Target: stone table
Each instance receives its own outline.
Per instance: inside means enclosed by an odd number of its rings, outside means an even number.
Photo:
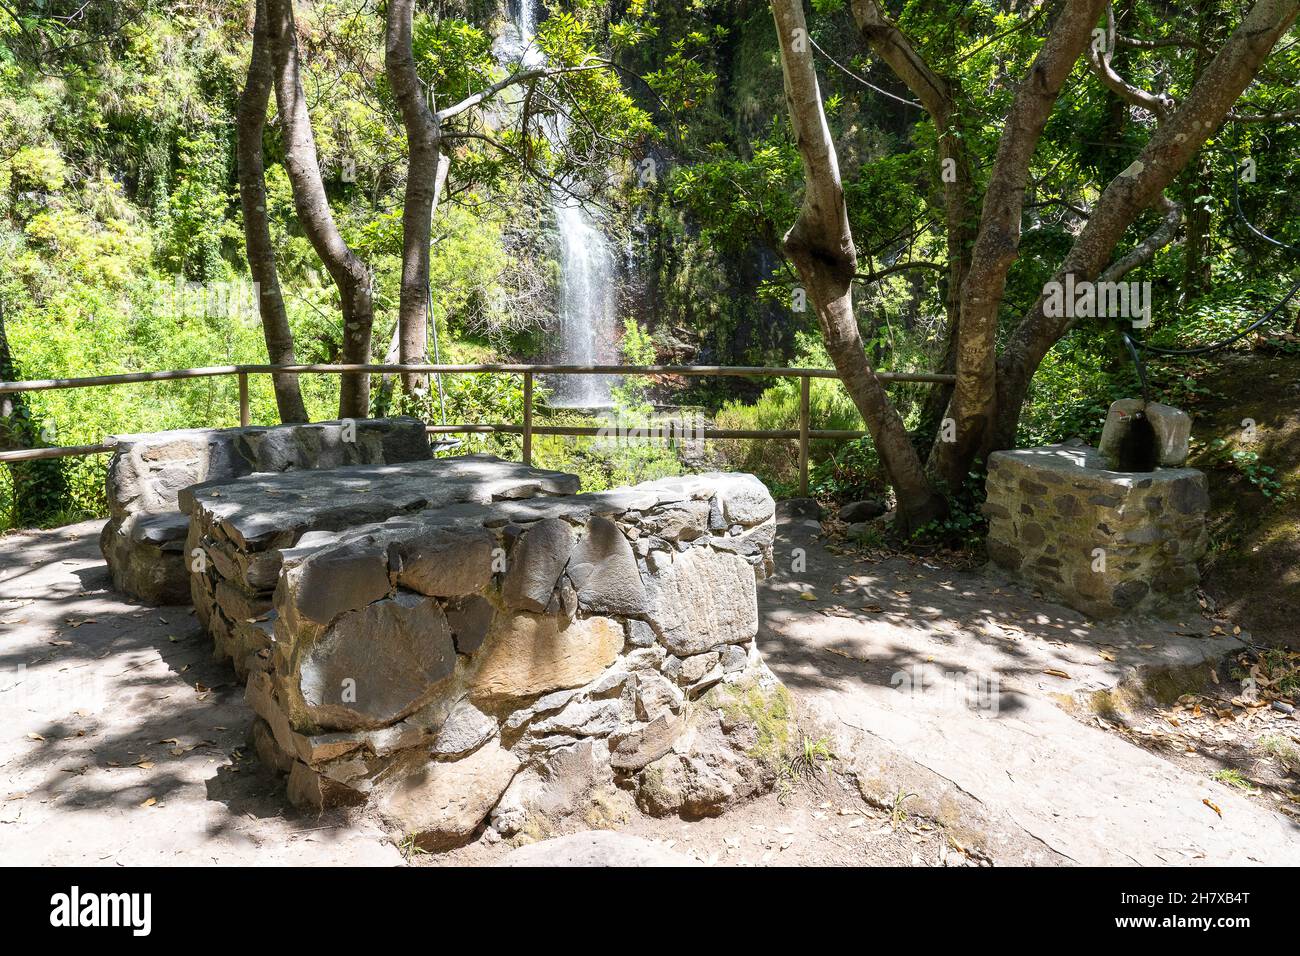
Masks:
[[[484,454],[395,464],[342,466],[325,471],[291,471],[200,483],[179,492],[179,506],[191,524],[185,545],[191,595],[198,617],[214,639],[218,654],[230,658],[240,676],[264,667],[275,619],[270,606],[280,570],[282,549],[292,547],[309,531],[338,531],[402,515],[459,504],[524,499],[534,496],[571,495],[579,489],[577,476],[528,467]]]
[[[426,468],[346,469],[315,475],[248,479],[187,494],[192,543],[211,561],[195,574],[196,602],[247,679],[246,700],[259,716],[252,742],[263,761],[286,775],[290,799],[303,806],[368,805],[398,834],[432,850],[463,844],[486,824],[498,837],[547,832],[555,819],[611,798],[653,814],[708,815],[773,786],[790,715],[789,699],[757,654],[757,582],[773,570],[774,502],[753,476],[716,474],[666,479],[598,494],[568,494],[576,479],[483,458],[436,462],[439,481]]]

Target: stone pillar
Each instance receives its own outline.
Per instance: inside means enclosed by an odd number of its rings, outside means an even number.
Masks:
[[[990,559],[1079,610],[1099,618],[1147,613],[1172,614],[1185,608],[1199,580],[1197,563],[1207,549],[1206,515],[1209,501],[1205,474],[1191,468],[1162,468],[1150,473],[1123,473],[1108,470],[1102,452],[1087,446],[1054,446],[998,452],[990,455],[985,512],[989,519],[987,545]]]

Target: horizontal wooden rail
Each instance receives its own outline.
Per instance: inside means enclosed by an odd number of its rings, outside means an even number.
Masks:
[[[129,373],[62,379],[55,379],[9,382],[0,381],[0,394],[9,393],[78,388],[136,383],[234,375],[240,372],[238,365],[163,371]]]
[[[0,463],[6,463],[66,457],[86,456],[111,452],[115,444],[102,444],[71,446],[56,446],[0,452]]]
[[[689,441],[693,436],[689,433],[665,430],[654,432],[649,427],[644,435],[637,434],[634,429],[623,435],[606,428],[591,426],[552,426],[532,425],[531,434],[577,437],[607,437],[611,440],[631,443],[647,440],[664,440]],[[781,430],[714,429],[705,427],[696,437],[707,439],[799,439],[802,431],[793,429]],[[525,434],[525,428],[519,425],[463,424],[464,425],[426,426],[426,431],[431,434],[486,434],[490,433]],[[867,432],[859,430],[826,430],[810,429],[807,436],[811,439],[850,440],[865,437]]]
[[[702,439],[798,440],[799,448],[800,490],[806,496],[810,440],[853,440],[867,435],[861,430],[821,430],[811,428],[810,379],[839,379],[835,369],[767,367],[643,365],[542,365],[501,363],[462,365],[426,364],[324,364],[290,365],[250,364],[0,383],[0,394],[16,393],[227,376],[238,377],[239,423],[247,426],[251,421],[248,381],[249,374],[329,374],[372,373],[469,374],[502,373],[523,375],[525,400],[523,425],[475,424],[426,426],[429,434],[518,434],[523,436],[523,461],[531,465],[533,435],[608,437],[617,442]],[[589,375],[780,378],[800,378],[799,429],[769,430],[703,428],[695,437],[678,429],[633,428],[624,434],[595,426],[549,426],[533,424],[533,383],[536,375]],[[0,464],[112,452],[113,442],[99,444],[0,451]],[[887,383],[949,384],[955,381],[954,374],[876,372],[877,379]]]
[[[805,368],[716,366],[666,366],[481,364],[463,365],[329,364],[325,365],[239,365],[55,379],[8,382],[0,381],[0,394],[78,388],[247,374],[341,374],[362,372],[388,374],[407,372],[430,374],[522,373],[573,375],[637,375],[817,378],[840,378],[835,369]],[[885,382],[953,383],[956,376],[949,374],[876,372],[877,378]]]

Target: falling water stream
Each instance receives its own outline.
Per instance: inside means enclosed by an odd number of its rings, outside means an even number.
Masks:
[[[580,200],[573,197],[560,183],[550,187],[550,203],[557,227],[561,276],[558,305],[559,337],[553,360],[561,364],[584,365],[618,365],[618,328],[615,316],[617,276],[615,255],[601,226]],[[597,408],[611,405],[612,376],[564,375],[547,382],[552,391],[551,404],[564,407]],[[500,49],[505,60],[529,68],[545,61],[534,41],[538,0],[518,0],[516,43],[503,43]],[[563,145],[567,134],[565,117],[559,114],[548,127],[547,136],[557,147]]]

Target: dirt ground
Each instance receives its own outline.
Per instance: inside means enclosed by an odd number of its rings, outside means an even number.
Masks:
[[[251,717],[231,668],[216,660],[189,608],[144,608],[126,602],[113,592],[97,544],[98,520],[51,531],[0,537],[0,828],[0,843],[5,863],[100,865],[310,864],[397,863],[401,857],[372,826],[348,827],[341,815],[321,819],[296,812],[285,802],[283,784],[266,771],[246,744]]]
[[[1300,355],[1270,355],[1257,352],[1246,355],[1227,353],[1201,364],[1189,380],[1189,395],[1181,401],[1194,418],[1191,464],[1210,474],[1212,543],[1204,574],[1204,587],[1217,606],[1261,642],[1278,642],[1300,650],[1300,631],[1295,612],[1300,603]],[[1270,497],[1251,478],[1249,458],[1232,465],[1231,454],[1258,455],[1258,466],[1274,470],[1261,474],[1279,483]],[[1243,423],[1253,423],[1253,432]]]
[[[1159,680],[1126,682],[1113,691],[1081,696],[1071,711],[1081,720],[1112,732],[1185,770],[1218,781],[1293,819],[1300,820],[1300,725],[1295,718],[1295,701],[1300,698],[1300,653],[1268,648],[1247,648],[1201,666],[1159,676]],[[1242,684],[1252,678],[1256,686]]]
[[[620,818],[615,828],[621,832],[651,840],[710,866],[986,866],[985,862],[953,841],[943,826],[903,807],[897,813],[868,806],[844,778],[829,771],[799,782],[789,794],[772,793],[733,808],[718,817],[690,821],[646,817],[632,809]],[[492,865],[513,847],[505,843],[491,844],[481,841],[445,854],[416,854],[408,858],[414,865]],[[583,830],[582,821],[574,821],[554,834]]]

